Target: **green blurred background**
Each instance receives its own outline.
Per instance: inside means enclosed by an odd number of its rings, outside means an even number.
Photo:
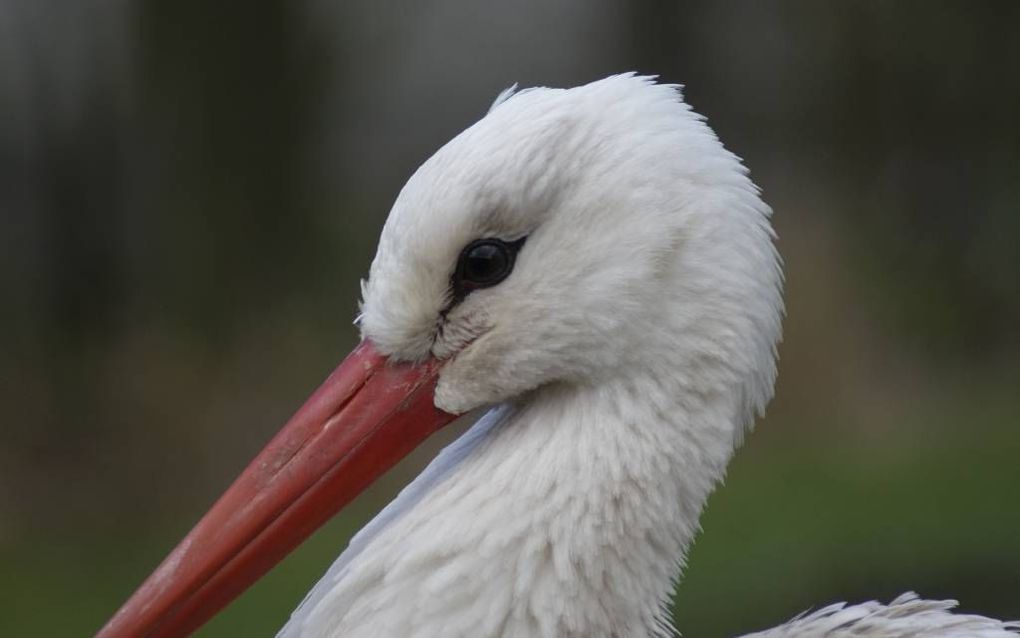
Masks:
[[[724,636],[767,626],[809,607],[841,599],[889,598],[905,590],[960,599],[964,610],[1020,618],[1020,93],[1020,2],[516,2],[156,2],[152,0],[0,0],[0,285],[2,289],[0,372],[0,636],[83,636],[95,631],[355,341],[356,285],[370,263],[378,230],[401,183],[435,148],[483,114],[498,91],[511,84],[573,85],[632,68],[687,85],[686,97],[749,166],[773,208],[787,270],[788,315],[777,399],[733,463],[726,486],[713,497],[676,601],[676,622],[687,636]],[[437,440],[408,460],[199,634],[203,636],[271,636],[349,537],[435,453]]]

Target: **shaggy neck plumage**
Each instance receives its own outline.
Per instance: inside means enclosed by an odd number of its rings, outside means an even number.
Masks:
[[[711,490],[722,476],[734,442],[728,415],[681,389],[649,378],[631,377],[595,387],[549,387],[531,394],[496,421],[483,421],[473,430],[441,456],[408,491],[413,494],[423,480],[434,483],[412,503],[397,501],[386,525],[352,544],[353,556],[343,556],[320,586],[330,588],[312,595],[283,634],[307,636],[649,636],[670,634],[668,603],[686,548],[696,534],[698,517]],[[314,627],[326,633],[302,633],[301,627]]]

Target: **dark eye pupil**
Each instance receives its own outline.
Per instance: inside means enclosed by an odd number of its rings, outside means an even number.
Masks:
[[[505,248],[491,243],[487,243],[475,246],[469,250],[465,257],[464,278],[479,284],[483,284],[500,277],[506,269],[509,261],[509,256]]]
[[[524,243],[525,238],[510,242],[495,238],[486,238],[471,242],[461,252],[452,281],[455,303],[473,290],[494,286],[504,280],[512,272],[517,252]]]

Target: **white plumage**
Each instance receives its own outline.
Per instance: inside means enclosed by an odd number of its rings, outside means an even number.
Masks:
[[[840,602],[811,613],[806,613],[777,628],[749,635],[743,638],[1001,638],[1014,637],[1020,629],[1020,623],[1014,622],[1007,623],[977,615],[955,614],[951,611],[958,603],[953,600],[934,601],[920,599],[914,592],[907,592],[886,605],[873,601],[851,606]]]
[[[640,637],[673,635],[667,606],[703,508],[744,434],[772,396],[782,310],[782,274],[766,207],[741,164],[682,100],[678,88],[624,74],[570,90],[538,89],[503,93],[486,116],[436,153],[412,176],[392,208],[365,288],[360,323],[363,335],[394,360],[417,360],[430,355],[446,360],[434,399],[437,406],[454,414],[495,405],[356,537],[279,634],[285,637]],[[1011,626],[978,617],[949,615],[949,604],[902,597],[890,605],[831,606],[755,637],[766,638],[820,636],[1005,636]],[[465,244],[482,237],[527,238],[511,276],[497,286],[473,292],[451,306],[450,272]]]

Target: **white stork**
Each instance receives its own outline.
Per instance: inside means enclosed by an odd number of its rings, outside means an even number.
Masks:
[[[767,207],[738,158],[725,150],[709,126],[683,102],[678,88],[628,73],[568,90],[539,88],[501,94],[486,116],[443,147],[410,178],[391,210],[364,288],[359,325],[364,339],[100,633],[103,638],[184,636],[201,625],[418,443],[457,416],[484,407],[488,413],[440,456],[356,537],[279,632],[284,638],[645,637],[674,635],[668,604],[707,498],[723,477],[733,452],[772,396],[783,309],[781,268]],[[925,601],[908,594],[891,603],[828,607],[756,636],[763,638],[838,636],[1015,638],[1016,624],[949,613],[952,602]]]

